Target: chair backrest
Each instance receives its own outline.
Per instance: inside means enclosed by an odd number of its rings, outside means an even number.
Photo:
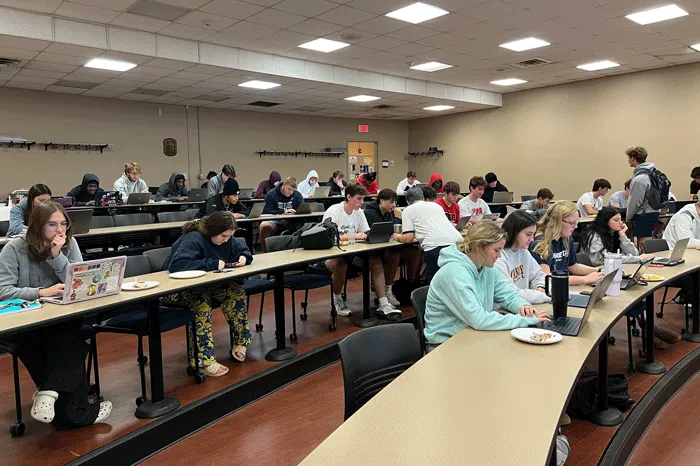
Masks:
[[[156,195],[159,189],[159,187],[157,186],[152,186],[148,188],[149,192],[153,195]]]
[[[160,271],[170,255],[172,247],[164,247],[150,250],[144,252],[144,255],[148,257],[150,261],[151,267],[153,271]]]
[[[247,245],[246,241],[244,237],[235,237],[235,238],[239,243],[240,244],[244,246],[248,246]]]
[[[665,239],[648,239],[643,242],[644,253],[650,254],[658,252],[666,251],[670,249],[668,244]]]
[[[154,272],[151,265],[151,262],[148,256],[142,255],[135,255],[131,256],[127,256],[127,261],[126,263],[124,277],[133,277],[148,274]]]
[[[187,220],[194,220],[196,217],[200,209],[195,209],[197,208],[193,209],[189,209],[185,211],[187,215]]]
[[[4,220],[6,221],[0,221],[0,236],[6,236],[9,228],[9,220]]]
[[[521,201],[524,202],[531,200],[536,199],[536,196],[532,195],[525,195],[521,196]]]
[[[285,250],[290,249],[289,242],[290,238],[287,234],[287,236],[275,236],[266,238],[266,245],[268,252],[273,252]]]
[[[587,266],[594,267],[595,265],[591,262],[589,254],[588,254],[584,252],[578,252],[577,255],[577,262]]]
[[[115,226],[114,221],[112,216],[104,215],[97,216],[93,215],[90,224],[90,229],[105,228],[110,228]]]
[[[345,419],[347,419],[377,393],[421,358],[422,354],[418,337],[412,324],[387,324],[361,330],[346,337],[338,344],[344,380],[345,404]]]
[[[411,302],[414,308],[419,335],[420,345],[422,350],[425,351],[424,321],[425,312],[427,297],[429,286],[423,286],[412,291],[411,296]]]
[[[128,226],[148,224],[152,224],[152,219],[151,214],[145,213],[136,213],[134,214],[122,214],[113,216],[114,221],[114,225],[118,227],[123,226]]]
[[[186,221],[190,220],[186,211],[177,211],[175,212],[159,212],[157,215],[158,221],[159,223],[178,222]]]

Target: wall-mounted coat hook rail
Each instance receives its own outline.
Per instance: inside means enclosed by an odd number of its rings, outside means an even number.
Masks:
[[[110,144],[98,144],[76,143],[64,143],[46,142],[42,142],[41,146],[42,144],[47,152],[49,149],[58,150],[74,150],[78,151],[83,150],[89,151],[93,150],[97,151],[98,149],[102,154],[104,149],[113,146]]]
[[[36,145],[36,142],[22,139],[11,139],[0,139],[0,147],[17,148],[31,150],[31,146]]]
[[[409,152],[408,155],[413,157],[424,156],[442,156],[446,153],[445,152],[444,150],[435,150],[437,151],[417,152]]]
[[[321,151],[317,152],[313,151],[274,151],[261,150],[254,152],[261,157],[266,156],[291,156],[296,157],[300,156],[309,157],[339,157],[345,154],[345,152],[341,152]]]

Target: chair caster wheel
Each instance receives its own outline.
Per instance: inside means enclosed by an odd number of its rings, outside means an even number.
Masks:
[[[200,384],[204,382],[206,379],[206,375],[202,373],[199,372],[194,375],[195,381],[196,384]]]
[[[308,319],[308,315],[306,314],[301,314],[300,316],[300,320],[305,321]]]
[[[289,337],[290,341],[295,342],[293,341],[297,341],[297,334],[293,333],[289,335]]]
[[[308,303],[306,302],[301,302],[301,308],[305,310],[308,306]]]
[[[136,398],[135,402],[137,406],[139,406],[143,404],[144,402],[148,400],[149,399],[145,396],[141,396],[137,398]]]
[[[141,359],[137,357],[137,363],[142,364],[145,366],[146,366],[148,362],[148,357],[146,356],[142,356],[144,357],[140,360]]]
[[[663,318],[664,316],[665,315],[661,312],[657,312],[656,315],[657,318]]]
[[[640,330],[638,328],[634,328],[633,330],[632,328],[632,335],[636,337],[639,337],[641,334]]]
[[[608,343],[611,345],[615,345],[616,340],[614,336],[609,336],[608,339]]]
[[[333,324],[329,324],[329,330],[332,331],[336,331],[337,328],[336,324],[332,323]]]
[[[26,427],[24,423],[22,422],[18,422],[20,423],[15,423],[11,425],[9,430],[12,437],[18,437],[23,435],[25,431]]]
[[[260,332],[263,331],[263,324],[255,324],[255,328],[256,332]]]
[[[190,376],[194,376],[196,374],[196,370],[192,367],[188,366],[186,370],[187,375]]]
[[[90,384],[88,390],[88,395],[90,396],[94,396],[97,392],[97,388],[95,384]]]

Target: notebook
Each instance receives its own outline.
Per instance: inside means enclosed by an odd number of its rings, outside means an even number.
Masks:
[[[53,297],[41,298],[41,301],[55,304],[64,305],[89,300],[120,293],[123,280],[126,262],[126,256],[115,257],[84,262],[78,262],[70,264],[66,273],[65,288],[63,294]]]

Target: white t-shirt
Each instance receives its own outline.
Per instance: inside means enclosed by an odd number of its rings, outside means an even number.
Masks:
[[[403,194],[406,190],[414,187],[421,183],[417,180],[415,180],[412,184],[408,182],[408,178],[406,178],[403,180],[398,184],[396,192],[399,194]]]
[[[458,204],[460,208],[460,217],[472,216],[477,218],[491,213],[490,209],[488,205],[483,199],[479,198],[474,202],[468,197],[470,196],[465,196],[460,200]]]
[[[351,214],[347,214],[344,208],[345,203],[343,202],[329,207],[324,214],[323,220],[330,218],[338,226],[339,234],[347,234],[350,226],[353,226],[355,233],[362,233],[367,232],[370,228],[363,211],[361,210],[354,210]]]
[[[585,192],[579,199],[577,203],[577,208],[579,212],[581,218],[590,216],[586,210],[585,211],[584,205],[588,204],[592,206],[594,210],[599,211],[603,208],[603,198],[602,196],[595,198],[592,192]]]
[[[451,245],[461,240],[461,235],[446,217],[443,209],[437,204],[433,202],[418,201],[403,210],[401,219],[402,221],[402,233],[408,233],[412,232],[424,251],[429,251],[437,247]]]

